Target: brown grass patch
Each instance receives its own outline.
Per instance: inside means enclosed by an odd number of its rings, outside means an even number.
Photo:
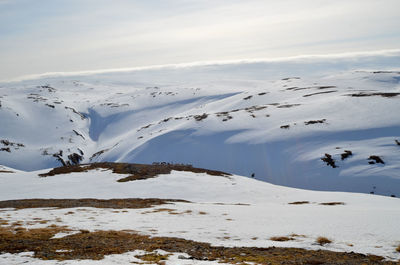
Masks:
[[[336,205],[345,205],[345,203],[343,202],[327,202],[323,203],[319,203],[319,205],[333,206]]]
[[[167,204],[175,202],[184,202],[188,203],[188,201],[182,200],[152,199],[154,198],[146,199],[135,198],[125,199],[108,199],[110,200],[93,199],[87,198],[89,199],[36,199],[14,200],[0,201],[0,208],[14,208],[18,209],[31,208],[67,208],[84,207],[107,208],[119,209],[128,208],[134,209],[143,208],[148,208],[159,205]]]
[[[296,240],[292,237],[280,236],[273,236],[275,237],[271,237],[270,240],[274,241],[283,242],[287,241]]]
[[[396,249],[397,252],[400,252],[400,245],[398,245]]]
[[[0,170],[0,173],[16,173],[14,171],[4,170]]]
[[[311,202],[307,201],[297,201],[293,202],[287,204],[294,205],[308,204]]]
[[[229,236],[224,236],[222,237],[217,237],[217,239],[222,240],[228,240],[232,238]]]
[[[147,211],[140,213],[143,214],[148,214],[153,213],[166,212],[171,215],[178,215],[191,214],[192,212],[192,210],[188,210],[181,212],[176,212],[178,211],[174,209],[164,208],[159,208],[151,211]]]
[[[199,211],[198,214],[201,215],[207,215],[208,213],[203,211]]]
[[[149,264],[155,263],[160,264],[160,262],[168,259],[168,258],[171,254],[162,255],[155,253],[147,253],[149,254],[140,255],[136,255],[135,257],[144,261]]]
[[[175,209],[163,208],[157,208],[159,209],[155,209],[151,212],[155,213],[158,212],[170,212],[168,213],[175,211]]]
[[[147,211],[140,213],[143,214],[148,214],[152,213],[167,212],[169,214],[173,215],[184,214],[182,213],[176,212],[176,210],[175,209],[163,208],[157,208],[159,209],[155,209],[151,211]]]
[[[318,237],[316,240],[317,243],[322,246],[326,244],[332,243],[333,242],[329,239],[325,237]]]
[[[289,237],[299,237],[306,238],[306,236],[304,235],[293,233],[289,235],[291,236]]]
[[[22,226],[23,222],[21,221],[18,221],[11,223],[11,226],[14,227],[18,226]]]
[[[234,264],[246,262],[254,262],[258,264],[281,264],[290,260],[294,264],[318,264],[313,261],[320,261],[327,264],[394,264],[396,262],[384,261],[382,257],[352,253],[344,253],[321,250],[317,251],[292,248],[279,248],[275,247],[267,248],[241,247],[233,247],[211,246],[211,244],[170,237],[153,237],[120,231],[101,231],[93,232],[83,231],[60,238],[52,238],[56,233],[68,231],[67,229],[58,227],[15,231],[15,229],[0,227],[0,252],[7,253],[19,253],[29,251],[34,252],[34,257],[46,260],[102,259],[104,255],[121,254],[129,251],[140,250],[148,252],[153,252],[158,249],[168,252],[188,253],[190,259],[197,260],[219,261]]]
[[[230,176],[231,174],[219,171],[213,170],[204,169],[192,167],[191,165],[176,164],[162,163],[155,163],[151,165],[141,164],[119,163],[104,162],[98,163],[66,166],[55,168],[46,173],[38,175],[44,177],[52,176],[62,174],[66,174],[74,172],[87,172],[91,170],[98,169],[108,169],[113,171],[113,173],[122,174],[129,174],[129,176],[118,180],[118,182],[123,182],[153,178],[161,174],[170,174],[172,170],[181,171],[187,171],[197,173],[204,173],[215,176]]]

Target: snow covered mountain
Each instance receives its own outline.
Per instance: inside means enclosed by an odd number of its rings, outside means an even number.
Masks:
[[[391,56],[373,56],[356,58],[324,58],[269,62],[251,62],[164,67],[92,73],[46,75],[26,80],[0,83],[0,164],[17,169],[30,171],[70,164],[106,161],[143,163],[166,162],[191,164],[197,167],[214,169],[263,180],[271,183],[300,188],[320,190],[361,192],[400,196],[400,88],[399,53]]]

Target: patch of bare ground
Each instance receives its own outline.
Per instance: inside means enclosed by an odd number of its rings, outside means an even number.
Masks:
[[[34,257],[46,260],[65,260],[86,259],[101,260],[105,255],[120,254],[130,251],[143,250],[150,253],[160,249],[169,252],[187,253],[192,260],[204,260],[237,264],[242,264],[246,262],[253,262],[257,264],[371,264],[396,264],[395,262],[385,261],[383,257],[353,253],[346,253],[321,250],[309,250],[293,248],[280,248],[274,247],[266,248],[244,247],[232,247],[212,246],[208,243],[197,242],[173,237],[152,237],[131,232],[115,231],[100,231],[92,232],[86,231],[59,238],[52,238],[57,233],[64,230],[64,228],[54,227],[47,228],[15,231],[11,228],[0,228],[0,253],[17,253],[29,251],[34,252]],[[146,260],[147,256],[140,256],[141,260]],[[149,257],[149,259],[158,259],[163,257]]]
[[[66,174],[74,172],[87,172],[91,170],[98,169],[108,169],[113,171],[113,173],[122,174],[130,174],[127,177],[119,179],[118,182],[124,182],[136,180],[141,180],[155,177],[160,174],[170,174],[172,170],[179,171],[187,171],[195,173],[204,173],[215,176],[230,176],[231,174],[219,171],[199,168],[196,168],[190,165],[181,164],[159,163],[153,163],[152,165],[142,164],[119,163],[105,162],[95,163],[78,165],[74,165],[66,166],[55,168],[44,174],[39,174],[39,176],[44,177],[52,176],[62,174]]]
[[[275,241],[282,242],[294,240],[296,239],[292,237],[282,236],[273,236],[275,237],[271,237],[270,240]]]
[[[319,237],[316,239],[316,243],[322,246],[328,244],[332,243],[333,242],[329,239],[325,237]]]
[[[400,72],[394,71],[374,71],[371,73],[376,74],[400,74]]]
[[[5,170],[0,170],[0,173],[14,173],[16,172]]]
[[[327,165],[333,167],[331,168],[336,168],[338,167],[335,162],[335,160],[331,157],[333,156],[327,153],[325,153],[325,156],[320,159],[325,162]]]
[[[291,237],[297,237],[306,238],[306,236],[301,234],[292,233],[290,236]]]
[[[276,107],[278,108],[289,108],[299,106],[302,104],[283,104],[285,105],[280,105]]]
[[[344,160],[349,157],[353,155],[352,151],[348,150],[344,150],[344,153],[341,154],[341,160]]]
[[[330,91],[326,91],[313,93],[309,94],[303,95],[303,97],[308,97],[316,95],[325,94],[337,92],[337,90],[332,90]]]
[[[326,202],[322,203],[319,203],[319,205],[333,206],[338,205],[345,205],[345,203],[343,202]]]
[[[382,159],[381,157],[374,155],[372,155],[367,159],[371,161],[369,162],[373,162],[370,164],[374,163],[378,163],[385,164],[385,163]]]
[[[178,212],[174,209],[166,208],[157,208],[159,209],[154,209],[150,211],[146,211],[141,213],[142,214],[149,214],[154,213],[165,212],[171,215],[177,215],[192,214],[192,210],[187,210],[182,212]]]
[[[307,201],[298,201],[294,202],[287,203],[293,205],[295,205],[308,204],[311,202]]]
[[[305,121],[304,123],[305,125],[318,124],[322,124],[326,122],[326,119],[322,119],[320,120],[315,120]]]
[[[361,92],[359,93],[348,94],[345,96],[358,97],[366,97],[375,96],[379,96],[387,98],[395,97],[400,95],[400,93],[394,92],[384,92],[366,93]]]
[[[89,207],[102,208],[108,208],[119,209],[130,208],[134,209],[143,208],[149,208],[154,206],[159,205],[167,204],[177,202],[184,202],[188,203],[190,201],[180,200],[154,199],[153,198],[147,199],[133,198],[135,199],[111,199],[107,200],[97,199],[93,199],[87,198],[89,199],[34,199],[14,200],[0,201],[0,208],[14,208],[18,209],[31,208],[46,208],[50,207],[61,208]]]
[[[135,257],[144,261],[149,264],[155,264],[153,263],[162,264],[161,261],[164,261],[168,259],[168,257],[172,254],[160,255],[162,254],[152,253],[147,253],[149,254],[140,255],[136,255]]]
[[[400,245],[398,245],[396,249],[396,251],[400,253]]]
[[[194,118],[196,121],[200,121],[207,118],[208,116],[208,114],[204,113],[201,115],[195,115]]]

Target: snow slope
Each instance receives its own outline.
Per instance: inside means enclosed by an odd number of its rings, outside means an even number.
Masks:
[[[283,187],[236,175],[227,177],[176,171],[155,178],[120,183],[115,180],[127,175],[114,174],[110,171],[94,170],[84,173],[73,173],[48,177],[38,177],[43,171],[31,172],[0,173],[0,200],[31,198],[148,198],[185,199],[192,203],[178,203],[156,206],[152,209],[104,209],[87,207],[60,209],[55,208],[11,209],[1,209],[0,218],[10,223],[19,221],[23,227],[30,228],[46,227],[53,224],[60,226],[65,225],[74,231],[85,229],[90,231],[103,230],[134,230],[144,234],[156,236],[172,236],[225,246],[249,246],[266,247],[273,246],[294,247],[365,253],[380,255],[390,259],[399,260],[400,254],[394,250],[399,245],[400,233],[398,227],[400,200],[383,196],[338,192],[319,192]],[[0,255],[0,263],[8,264],[13,261],[22,263],[26,261],[35,264],[29,253]],[[122,264],[132,257],[132,252],[113,258],[109,257],[97,263],[106,264]],[[284,242],[277,242],[269,239],[274,236],[288,236],[296,233],[295,240]],[[314,242],[318,236],[324,236],[332,240],[331,244],[320,246]],[[319,203],[342,202],[343,205],[326,206]],[[293,205],[288,203],[308,200],[309,204]],[[55,261],[42,261],[38,264],[55,264]],[[182,260],[166,264],[184,264]],[[81,264],[91,264],[88,260]],[[36,220],[47,220],[40,223]]]
[[[0,139],[10,142],[0,142],[0,164],[23,170],[37,170],[61,165],[61,161],[84,162],[109,161],[146,163],[161,161],[192,164],[198,167],[215,169],[255,178],[279,185],[318,190],[348,191],[400,196],[400,145],[395,142],[400,140],[400,70],[400,52],[389,55],[378,55],[355,58],[308,58],[289,61],[228,63],[179,67],[175,66],[124,71],[47,76],[15,82],[0,83]],[[336,168],[331,167],[320,159],[330,155],[335,161]],[[385,164],[368,159],[372,156],[378,156]],[[353,154],[342,160],[340,156],[348,150]]]

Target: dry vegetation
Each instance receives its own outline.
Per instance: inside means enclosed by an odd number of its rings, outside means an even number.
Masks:
[[[332,243],[333,242],[329,239],[325,237],[318,237],[316,241],[318,244],[322,246],[326,244]]]
[[[169,254],[163,255],[155,253],[147,253],[149,254],[140,255],[136,255],[135,257],[144,261],[147,263],[152,264],[156,263],[159,264],[163,264],[160,262],[168,259],[168,257],[172,254]]]
[[[0,201],[0,208],[14,208],[18,209],[31,208],[44,208],[48,207],[65,208],[84,207],[107,208],[121,209],[126,208],[131,208],[135,209],[140,208],[147,208],[159,205],[167,204],[175,202],[190,202],[183,200],[175,200],[153,199],[142,199],[137,198],[133,199],[111,199],[107,200],[97,199],[36,199],[14,200]]]
[[[273,241],[282,242],[296,240],[296,236],[297,237],[305,238],[306,236],[305,235],[301,235],[293,233],[294,234],[292,234],[288,236],[276,236],[269,238],[269,239]]]
[[[34,257],[46,260],[52,259],[57,260],[90,259],[99,260],[106,255],[123,253],[136,250],[143,250],[151,253],[159,249],[169,252],[188,253],[189,259],[200,260],[220,261],[233,264],[242,264],[246,262],[254,262],[258,264],[395,264],[394,262],[384,261],[382,257],[352,253],[343,253],[321,250],[316,251],[293,248],[278,248],[274,247],[268,248],[236,247],[219,247],[204,243],[172,237],[152,237],[131,232],[117,231],[99,231],[93,232],[83,231],[60,238],[51,238],[58,232],[68,231],[66,228],[54,226],[46,228],[27,230],[23,228],[0,227],[0,252],[7,253],[17,253],[29,251],[34,252]],[[138,256],[141,260],[158,262],[168,257],[161,255],[146,255]]]
[[[140,214],[149,214],[156,213],[165,212],[171,215],[177,215],[192,214],[192,210],[188,210],[181,212],[177,212],[177,210],[168,208],[158,208],[148,211],[143,212]]]
[[[308,204],[311,202],[307,201],[297,201],[293,202],[287,204],[294,205]]]
[[[171,170],[182,171],[187,171],[197,173],[206,173],[210,175],[217,176],[229,176],[230,174],[219,171],[196,168],[190,165],[176,164],[162,163],[158,163],[150,165],[142,164],[119,163],[105,162],[97,163],[77,165],[65,166],[52,169],[48,173],[40,174],[41,177],[45,177],[57,175],[62,174],[66,174],[74,172],[85,172],[96,169],[108,169],[113,171],[113,173],[122,174],[128,174],[130,175],[117,181],[122,182],[152,178],[153,178],[160,174],[170,174]]]
[[[270,240],[275,241],[282,242],[294,240],[296,239],[292,237],[282,236],[273,236],[275,237],[271,237]]]

